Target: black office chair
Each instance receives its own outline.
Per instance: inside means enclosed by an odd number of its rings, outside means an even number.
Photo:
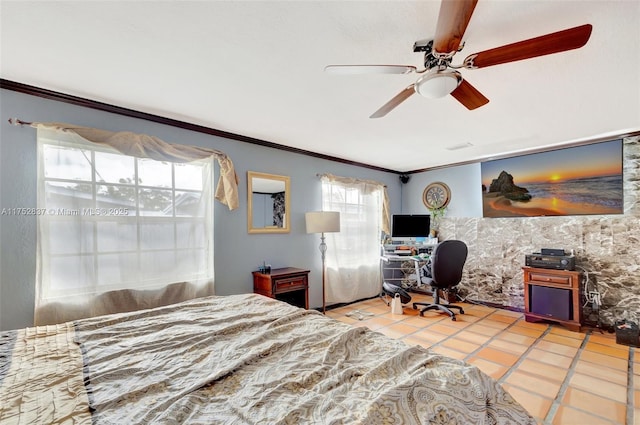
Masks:
[[[464,242],[457,240],[447,240],[438,244],[431,255],[431,276],[421,277],[421,281],[430,285],[433,289],[434,303],[427,303],[413,302],[413,308],[416,309],[420,306],[425,306],[420,310],[420,315],[423,316],[425,311],[430,310],[440,310],[450,315],[453,321],[456,321],[455,313],[450,309],[458,309],[460,314],[464,314],[464,310],[459,306],[450,304],[444,305],[440,304],[440,296],[439,291],[442,289],[449,289],[455,286],[461,281],[463,268],[467,258],[468,250]]]
[[[400,297],[402,304],[408,304],[411,300],[411,296],[403,288],[399,286],[385,281],[382,286],[382,291],[381,295],[383,294],[388,296],[394,298],[397,293]],[[387,301],[383,299],[387,305],[390,305],[390,301]]]

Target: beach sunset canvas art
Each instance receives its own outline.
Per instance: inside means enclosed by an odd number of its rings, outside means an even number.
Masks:
[[[622,140],[609,141],[498,160],[481,163],[483,207],[483,217],[521,217],[601,214],[623,214],[623,189]]]

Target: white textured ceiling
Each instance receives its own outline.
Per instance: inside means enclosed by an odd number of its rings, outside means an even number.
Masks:
[[[367,117],[418,77],[414,75],[328,75],[322,71],[327,64],[394,64],[422,66],[422,55],[411,50],[415,40],[434,37],[440,1],[405,2],[401,1],[136,1],[1,1],[1,78],[205,126],[271,142],[402,172],[475,160],[640,130],[640,1],[566,1],[480,0],[465,34],[466,46],[452,61],[459,64],[468,54],[587,23],[594,25],[590,41],[581,49],[524,61],[475,70],[462,70],[463,77],[490,99],[490,104],[470,112],[451,97],[434,100],[414,95],[384,118],[371,119]]]

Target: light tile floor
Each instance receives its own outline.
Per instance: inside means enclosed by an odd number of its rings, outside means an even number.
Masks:
[[[328,316],[355,326],[364,326],[410,344],[423,346],[444,355],[463,360],[476,366],[495,379],[536,418],[538,424],[555,425],[640,424],[640,356],[634,356],[636,349],[615,343],[615,335],[588,329],[579,334],[556,324],[526,322],[522,313],[471,304],[459,303],[466,312],[453,321],[444,313],[428,310],[423,318],[409,305],[405,306],[403,315],[392,315],[389,308],[379,297],[326,311]],[[412,301],[432,301],[430,296],[412,294]],[[352,313],[356,310],[367,313],[360,321]]]

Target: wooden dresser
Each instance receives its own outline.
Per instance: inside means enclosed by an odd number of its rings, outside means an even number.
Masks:
[[[291,267],[272,269],[270,275],[256,271],[252,272],[254,292],[260,294],[273,298],[284,301],[290,304],[307,309],[309,308],[308,295],[308,276],[310,271]]]
[[[522,268],[524,273],[524,289],[525,321],[532,322],[543,320],[554,321],[561,324],[574,331],[580,331],[582,323],[581,288],[582,272],[537,268],[527,266]]]

